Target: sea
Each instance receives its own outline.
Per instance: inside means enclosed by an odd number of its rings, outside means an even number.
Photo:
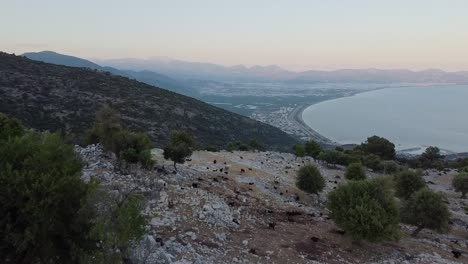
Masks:
[[[320,134],[338,143],[345,144],[358,144],[366,140],[368,136],[376,135],[384,137],[395,143],[397,150],[410,153],[419,153],[429,146],[437,146],[446,153],[453,153],[468,152],[468,85],[446,85],[442,86],[412,86],[380,89],[357,94],[352,96],[335,99],[314,104],[305,109],[301,116],[305,123]]]

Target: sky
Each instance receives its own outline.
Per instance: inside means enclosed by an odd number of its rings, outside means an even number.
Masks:
[[[184,60],[216,63],[226,65],[276,65],[293,70],[319,69],[326,70],[349,68],[381,68],[385,69],[404,68],[416,70],[431,68],[437,68],[451,71],[468,70],[468,0],[258,0],[46,0],[0,0],[0,51],[19,54],[31,51],[49,50],[90,59],[167,57]]]

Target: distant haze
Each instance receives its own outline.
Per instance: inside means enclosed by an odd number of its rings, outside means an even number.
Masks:
[[[350,1],[338,0],[296,0],[292,1],[254,0],[221,1],[217,0],[174,1],[154,0],[84,0],[78,1],[48,0],[36,1],[16,0],[12,1],[1,1],[2,13],[0,17],[0,50],[18,54],[32,51],[51,50],[90,59],[145,58],[164,56],[180,60],[206,62],[231,66],[240,64],[251,65],[277,65],[290,70],[323,70],[365,68],[404,69],[418,70],[436,68],[451,71],[468,70],[468,15],[468,0],[397,0],[391,1],[357,0]]]

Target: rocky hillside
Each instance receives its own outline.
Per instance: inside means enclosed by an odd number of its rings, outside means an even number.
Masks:
[[[62,131],[76,136],[77,140],[81,139],[87,129],[91,127],[96,109],[104,103],[110,104],[120,112],[124,124],[130,129],[148,133],[157,146],[164,146],[170,130],[179,129],[188,131],[194,135],[198,143],[202,146],[210,145],[224,147],[228,140],[239,140],[246,142],[255,139],[269,149],[288,150],[298,141],[274,127],[218,108],[188,97],[123,77],[96,70],[62,66],[35,61],[22,57],[0,53],[0,111],[22,120],[26,126],[42,130]]]
[[[447,234],[439,234],[424,229],[416,238],[409,235],[415,227],[401,224],[402,236],[399,241],[381,243],[355,242],[334,224],[325,208],[327,194],[337,186],[346,182],[343,167],[330,168],[306,158],[295,158],[292,154],[273,152],[216,152],[196,151],[186,164],[179,165],[177,174],[171,171],[171,163],[162,159],[162,149],[153,150],[153,158],[157,161],[158,169],[153,171],[136,170],[125,172],[118,171],[115,160],[105,155],[100,147],[92,145],[85,148],[77,147],[76,150],[87,164],[83,173],[84,179],[96,178],[105,186],[123,193],[133,190],[144,195],[148,202],[143,214],[149,218],[148,231],[134,251],[134,262],[150,264],[159,263],[198,263],[313,263],[380,263],[384,264],[397,263],[450,263],[468,263],[467,234],[468,217],[464,209],[466,200],[460,199],[460,194],[454,192],[449,183],[455,172],[441,173],[427,170],[424,177],[430,188],[445,195],[452,215],[450,223],[451,231]],[[319,197],[302,192],[295,187],[295,177],[297,169],[309,162],[316,164],[326,179],[326,187]],[[369,177],[380,177],[381,175],[368,172]]]

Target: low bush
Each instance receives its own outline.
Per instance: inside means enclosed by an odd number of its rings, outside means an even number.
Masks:
[[[347,168],[345,174],[345,178],[349,180],[362,180],[366,179],[366,174],[364,168],[361,163],[351,163]]]
[[[355,240],[367,240],[373,242],[387,240],[394,240],[399,238],[399,212],[396,204],[394,200],[388,180],[379,178],[377,179],[358,181],[351,181],[346,184],[338,186],[337,189],[329,193],[327,206],[330,211],[330,216],[337,226],[341,228]]]
[[[297,177],[296,186],[300,189],[308,193],[312,193],[316,194],[323,190],[325,186],[325,180],[316,166],[311,164],[301,167],[298,172]]]
[[[409,199],[411,195],[422,188],[426,187],[426,184],[420,173],[415,171],[411,171],[407,170],[409,171],[404,171],[399,173],[394,176],[395,187],[396,191],[396,196],[403,199]]]
[[[441,232],[447,232],[450,213],[440,194],[435,193],[427,188],[423,188],[413,194],[409,200],[404,202],[404,204],[401,210],[402,222],[408,224],[416,226],[416,230],[411,234],[415,237],[423,228],[427,228]]]
[[[452,186],[453,186],[456,192],[461,192],[462,194],[461,198],[466,198],[466,194],[468,191],[468,172],[461,172],[455,176],[452,182]]]

